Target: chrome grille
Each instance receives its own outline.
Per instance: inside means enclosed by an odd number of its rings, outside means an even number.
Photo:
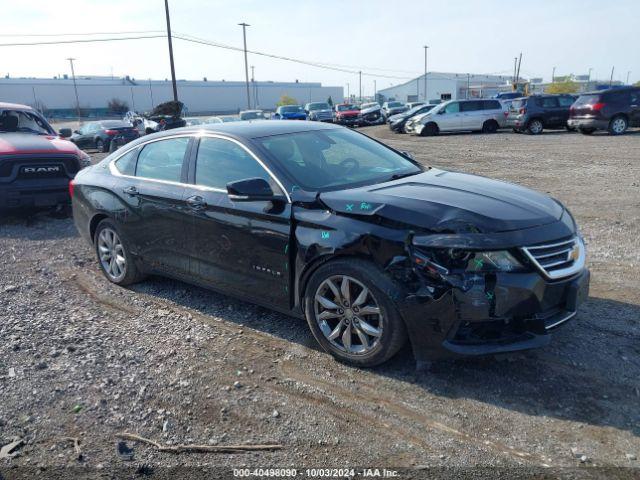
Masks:
[[[535,245],[523,247],[522,250],[536,267],[549,279],[557,279],[573,275],[584,268],[586,257],[586,252],[584,244],[580,237],[574,237],[567,240],[552,243]]]

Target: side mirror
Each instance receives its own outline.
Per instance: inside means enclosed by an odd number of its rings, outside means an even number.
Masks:
[[[404,156],[413,160],[415,160],[415,159],[412,153],[407,151],[400,151],[400,153]]]
[[[276,197],[268,182],[261,178],[250,178],[227,183],[227,189],[228,195],[230,200],[237,202],[266,201],[272,201],[280,198]]]
[[[441,115],[445,113],[446,113],[444,109],[440,110],[436,113],[440,115]]]
[[[63,138],[67,138],[71,137],[72,133],[72,130],[69,128],[63,128],[59,130],[59,136]]]
[[[74,130],[73,133],[76,134],[80,134],[82,133],[78,130]]]

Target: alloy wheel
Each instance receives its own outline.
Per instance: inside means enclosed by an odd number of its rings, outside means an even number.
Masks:
[[[317,289],[314,300],[315,318],[321,331],[327,340],[337,349],[350,355],[363,355],[369,353],[379,345],[383,330],[383,316],[379,305],[370,289],[354,278],[344,275],[335,275],[324,280]]]
[[[534,134],[538,134],[542,132],[543,128],[543,126],[541,122],[537,120],[533,120],[535,121],[532,121],[529,127],[530,131]]]
[[[616,134],[619,134],[624,133],[627,127],[626,121],[623,118],[619,117],[613,120],[611,127],[612,131]]]
[[[105,228],[100,231],[98,237],[97,248],[100,261],[104,271],[112,281],[117,282],[121,281],[126,274],[126,260],[123,245],[117,233],[112,228]]]

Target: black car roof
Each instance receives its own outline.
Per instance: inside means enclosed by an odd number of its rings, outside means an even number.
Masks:
[[[180,133],[195,133],[203,131],[231,136],[240,139],[250,139],[268,136],[294,133],[306,131],[327,130],[342,128],[342,127],[324,123],[295,120],[251,120],[247,121],[231,122],[219,124],[213,124],[197,125],[168,130],[153,135],[153,138],[159,138],[174,135]],[[146,136],[139,139],[143,141],[150,137]]]

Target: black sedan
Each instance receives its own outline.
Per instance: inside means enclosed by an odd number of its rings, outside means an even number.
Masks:
[[[138,138],[139,134],[138,130],[128,123],[120,120],[106,120],[86,123],[78,130],[74,131],[69,140],[74,143],[79,147],[85,149],[94,148],[101,152],[108,152],[112,140],[117,137],[120,145],[127,143]]]
[[[72,187],[74,220],[79,232],[94,247],[101,270],[110,281],[123,286],[142,280],[146,274],[159,274],[200,285],[295,316],[305,317],[318,343],[337,358],[360,366],[372,366],[390,359],[408,339],[419,361],[444,356],[490,354],[538,347],[549,343],[550,331],[573,317],[588,291],[589,273],[585,266],[585,248],[572,215],[556,200],[528,189],[480,177],[423,167],[406,154],[344,127],[315,122],[257,121],[184,128],[143,137],[78,174]]]
[[[405,133],[404,126],[409,119],[417,115],[423,114],[428,112],[436,106],[434,105],[429,105],[421,104],[416,106],[405,112],[393,115],[388,117],[387,121],[391,130],[397,133]]]

